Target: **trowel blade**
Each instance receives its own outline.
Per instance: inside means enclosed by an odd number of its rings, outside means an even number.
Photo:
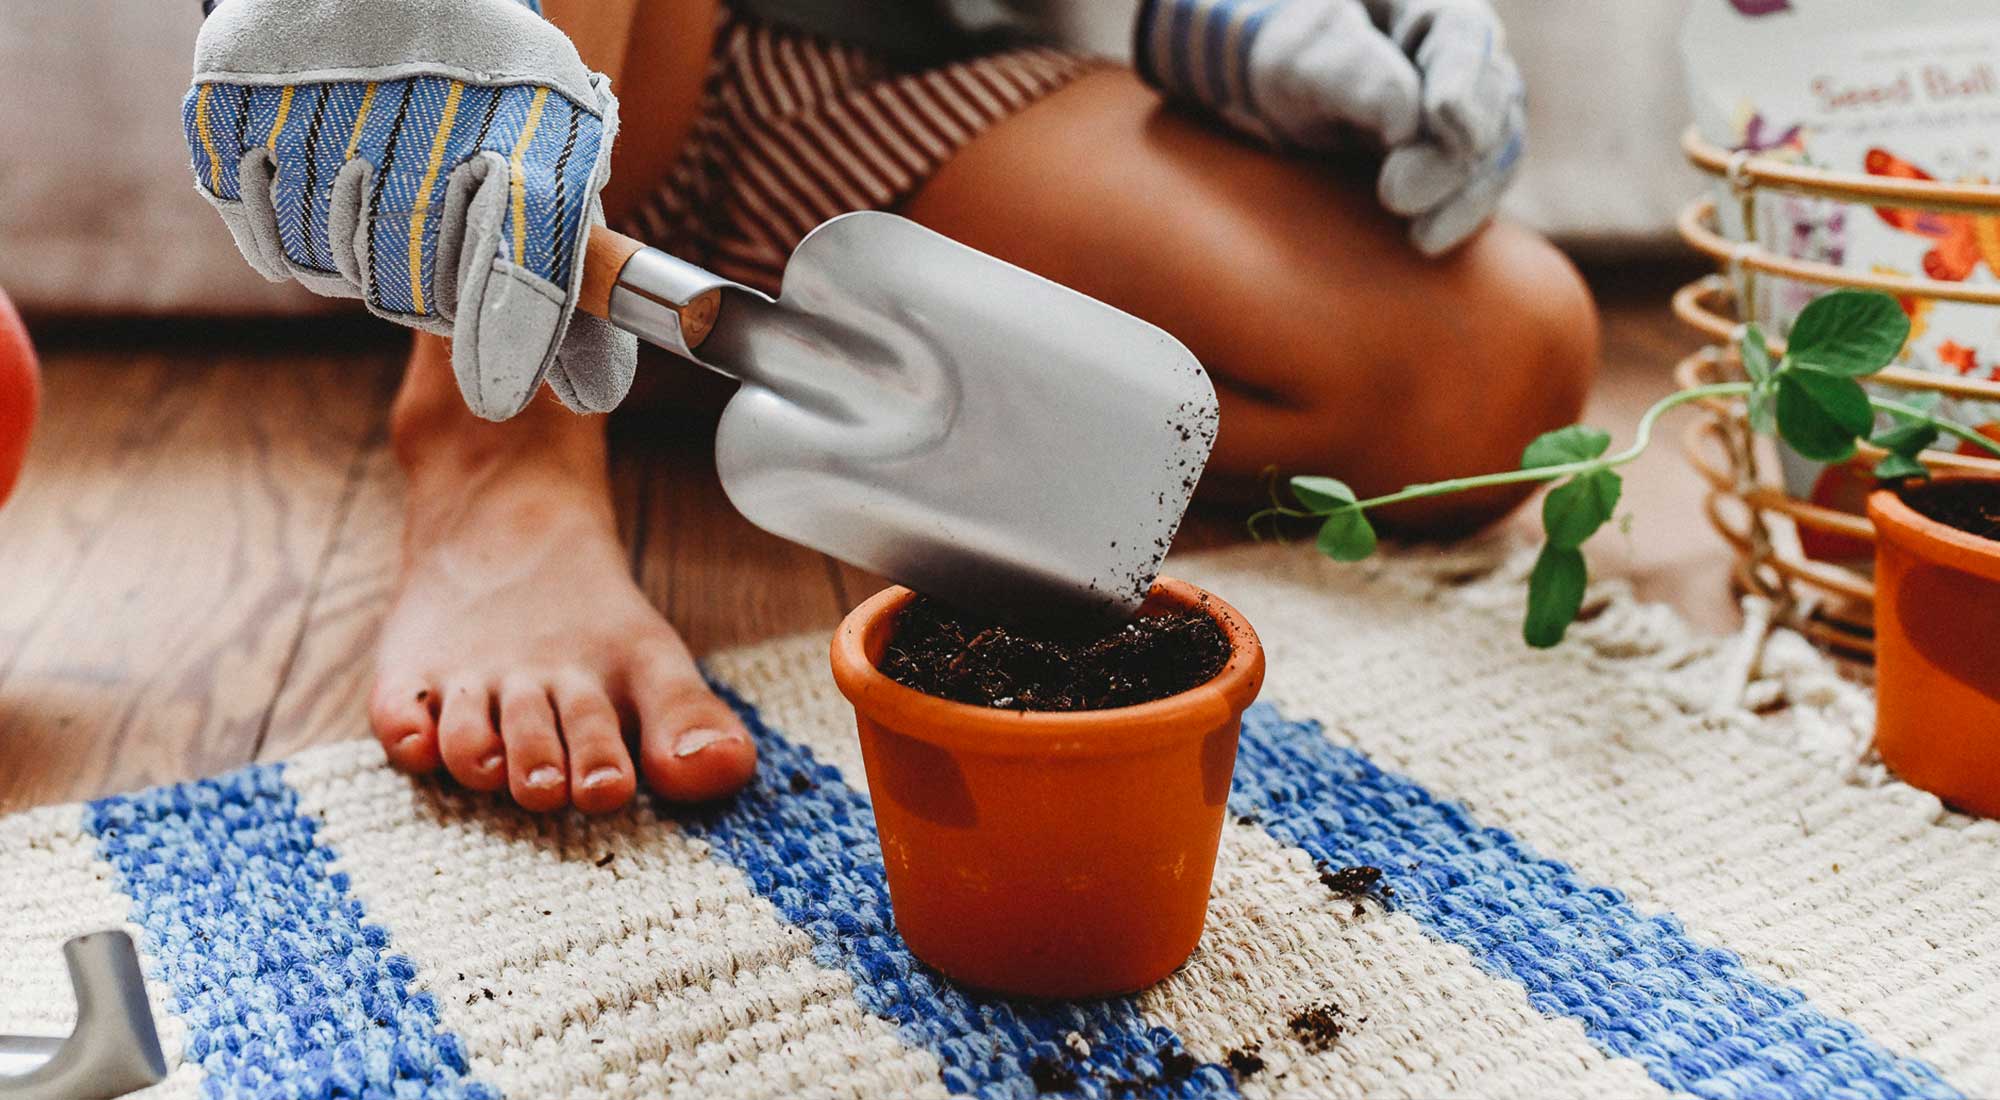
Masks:
[[[1215,392],[1198,360],[1165,330],[892,214],[860,212],[832,219],[807,236],[790,259],[777,301],[740,293],[729,299],[699,358],[745,383],[724,412],[717,440],[718,471],[732,504],[762,528],[965,608],[1007,619],[1086,614],[1115,618],[1135,612],[1156,576],[1213,445],[1219,418]]]

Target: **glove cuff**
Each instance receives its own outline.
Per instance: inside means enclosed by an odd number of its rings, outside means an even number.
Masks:
[[[276,37],[268,30],[276,4],[236,1],[220,4],[202,26],[196,45],[194,84],[279,85],[388,80],[433,75],[481,86],[528,84],[545,86],[586,107],[595,103],[592,75],[567,37],[527,6],[515,3],[476,5],[480,18],[465,19],[466,5],[448,0],[285,0],[282,10],[287,33]],[[420,62],[416,58],[453,58],[454,65]]]
[[[1249,73],[1250,50],[1265,19],[1282,4],[1282,0],[1143,0],[1134,27],[1134,65],[1141,78],[1171,98],[1199,105],[1232,120],[1257,114]]]

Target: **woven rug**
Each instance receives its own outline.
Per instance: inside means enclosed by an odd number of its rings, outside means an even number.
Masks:
[[[63,1032],[72,1013],[57,947],[67,935],[121,924],[138,937],[175,1072],[158,1096],[260,1097],[1193,1096],[1847,1097],[2000,1096],[2000,824],[1968,820],[1884,776],[1862,756],[1870,701],[1784,632],[1760,646],[1694,636],[1671,614],[1601,587],[1566,645],[1536,653],[1518,642],[1522,562],[1481,549],[1336,567],[1299,548],[1264,547],[1178,561],[1175,570],[1233,600],[1263,633],[1271,661],[1266,695],[1247,717],[1204,942],[1181,971],[1137,996],[1069,1005],[1010,1002],[958,989],[911,959],[895,933],[849,711],[828,680],[821,636],[718,655],[708,667],[757,732],[764,760],[754,787],[728,805],[694,812],[642,805],[612,819],[540,818],[386,769],[374,744],[361,741],[195,783],[0,820],[0,1031]],[[1376,865],[1388,888],[1356,900],[1338,869]]]

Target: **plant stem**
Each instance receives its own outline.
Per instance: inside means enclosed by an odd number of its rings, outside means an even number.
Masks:
[[[1975,430],[1945,419],[1939,418],[1916,407],[1889,400],[1871,397],[1870,402],[1875,409],[1926,422],[1946,433],[1965,441],[1973,443],[1996,456],[2000,456],[2000,443]]]
[[[1656,422],[1667,412],[1683,404],[1707,398],[1745,396],[1753,389],[1748,381],[1711,384],[1680,391],[1659,400],[1645,412],[1638,423],[1633,443],[1622,451],[1575,462],[1411,485],[1392,493],[1357,502],[1353,507],[1364,510],[1408,501],[1490,486],[1555,480],[1567,476],[1614,468],[1633,461],[1648,449]],[[1876,410],[1930,423],[1942,432],[1974,444],[2000,457],[2000,443],[1977,431],[1903,403],[1871,396],[1869,405]],[[1275,504],[1249,518],[1253,535],[1257,521],[1273,515],[1311,519],[1318,514]]]
[[[1711,384],[1680,391],[1661,399],[1648,409],[1638,422],[1633,443],[1622,451],[1576,462],[1453,479],[1409,486],[1396,492],[1358,502],[1355,506],[1363,510],[1438,495],[1498,485],[1554,480],[1574,474],[1614,468],[1633,461],[1649,447],[1654,426],[1665,413],[1683,404],[1708,398],[1747,395],[1752,388],[1748,381]]]

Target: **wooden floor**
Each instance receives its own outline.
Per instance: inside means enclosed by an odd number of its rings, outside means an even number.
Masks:
[[[385,416],[405,341],[383,326],[365,321],[275,325],[37,325],[47,378],[43,414],[23,481],[0,518],[0,813],[198,776],[367,733],[363,713],[374,634],[394,577],[400,480],[386,447]],[[654,421],[616,425],[613,456],[620,516],[643,587],[699,653],[791,632],[827,628],[872,589],[873,579],[755,530],[726,508],[698,424]],[[1601,564],[1713,629],[1732,624],[1723,550],[1698,517],[1699,486],[1669,447],[1658,449],[1627,477],[1631,533],[1603,535],[1593,547]],[[1617,432],[1670,385],[1670,365],[1695,342],[1668,318],[1665,299],[1685,269],[1597,277],[1607,321],[1605,369],[1588,418]],[[1207,547],[1239,538],[1240,515],[1194,515],[1179,547]]]

